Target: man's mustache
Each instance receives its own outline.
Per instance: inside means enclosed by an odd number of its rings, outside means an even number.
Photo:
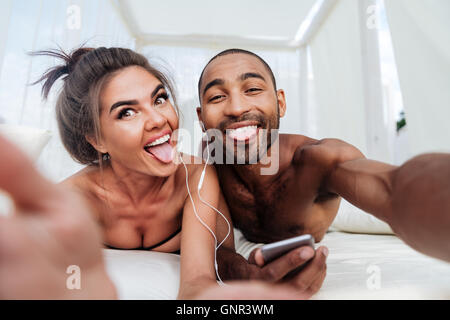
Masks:
[[[249,114],[245,114],[237,118],[233,118],[227,119],[221,122],[218,127],[222,132],[225,132],[226,128],[232,124],[241,122],[246,121],[256,121],[260,124],[262,128],[266,128],[267,123],[266,119],[260,114],[250,113]]]

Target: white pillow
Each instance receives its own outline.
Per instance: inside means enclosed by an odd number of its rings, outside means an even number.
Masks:
[[[16,145],[35,162],[37,160],[43,149],[50,139],[51,135],[50,131],[22,126],[18,126],[7,124],[0,124],[0,134]],[[6,215],[10,214],[13,207],[13,204],[10,198],[5,193],[0,190],[0,215]],[[7,150],[2,150],[2,152],[7,152]]]
[[[351,204],[344,199],[342,199],[338,213],[336,217],[331,226],[335,230],[355,233],[374,234],[394,234],[392,230],[388,224],[371,215],[356,207]]]
[[[7,124],[0,124],[0,134],[19,147],[26,154],[34,161],[36,161],[41,153],[43,149],[51,138],[51,132],[47,130],[40,129],[22,126],[19,126]]]

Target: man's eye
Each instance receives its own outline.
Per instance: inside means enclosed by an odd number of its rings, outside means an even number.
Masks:
[[[136,112],[133,110],[129,108],[128,108],[121,110],[121,111],[118,116],[118,119],[121,119],[125,117],[126,118],[133,116]]]
[[[247,92],[258,92],[263,90],[259,88],[258,88],[251,88],[246,91]]]
[[[216,95],[209,99],[209,103],[210,102],[216,101],[222,98],[223,97],[225,96],[222,95]]]

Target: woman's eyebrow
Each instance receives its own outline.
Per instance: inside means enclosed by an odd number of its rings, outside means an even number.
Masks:
[[[138,101],[136,100],[128,100],[126,101],[121,101],[114,103],[110,109],[110,114],[115,109],[123,105],[137,105],[138,103]]]
[[[110,113],[115,109],[121,106],[126,105],[134,105],[138,104],[138,101],[136,100],[128,100],[124,101],[121,101],[114,103],[110,109]],[[164,89],[164,85],[160,84],[152,91],[151,96],[152,99],[161,89]]]
[[[152,98],[159,92],[159,90],[166,88],[161,84],[159,84],[153,91],[151,95],[151,99]]]

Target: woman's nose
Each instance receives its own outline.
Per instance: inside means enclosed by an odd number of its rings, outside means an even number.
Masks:
[[[150,111],[146,112],[145,117],[146,117],[145,122],[145,130],[150,131],[156,128],[162,128],[167,122],[167,120],[165,116],[156,110],[152,108]]]

